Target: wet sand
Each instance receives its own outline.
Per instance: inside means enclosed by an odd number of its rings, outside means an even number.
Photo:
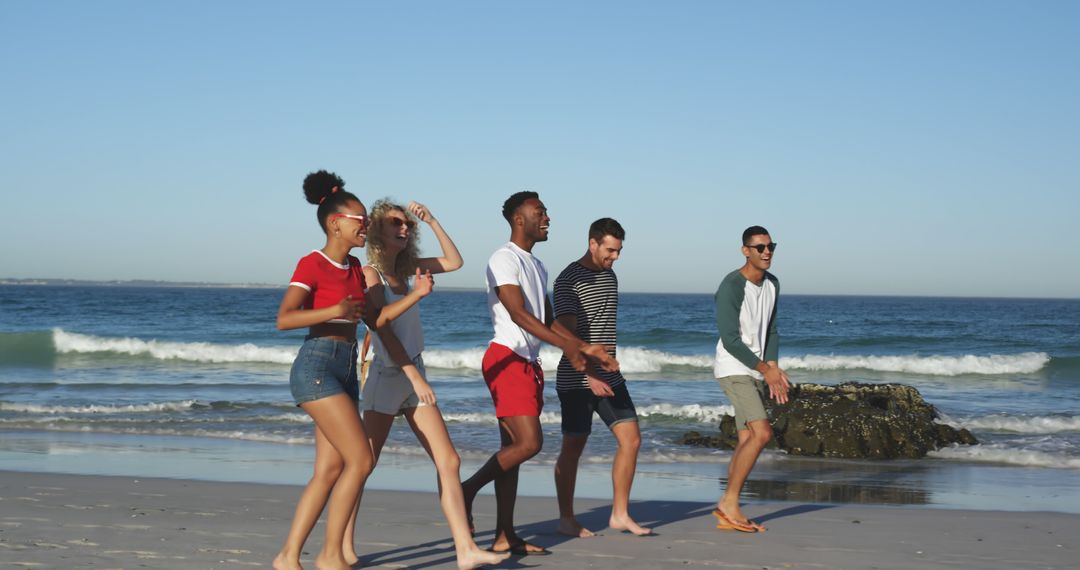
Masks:
[[[570,539],[554,533],[557,511],[553,497],[520,497],[516,518],[522,535],[552,550],[551,556],[512,558],[500,568],[664,568],[693,567],[767,569],[808,568],[864,569],[959,568],[1076,568],[1080,515],[1038,512],[975,511],[785,502],[750,503],[743,509],[769,528],[767,533],[747,534],[716,530],[708,497],[701,502],[633,501],[631,511],[641,524],[654,527],[657,536],[640,537],[605,529],[610,506],[604,501],[586,499],[576,502],[581,521],[601,535],[591,539]],[[300,487],[281,485],[0,471],[0,568],[268,568],[286,532]],[[434,493],[371,491],[364,497],[358,542],[365,568],[453,568],[454,555],[448,529]],[[490,542],[494,520],[494,498],[481,495],[476,504],[477,541],[483,546]],[[322,540],[321,523],[310,538],[304,563],[309,569]]]

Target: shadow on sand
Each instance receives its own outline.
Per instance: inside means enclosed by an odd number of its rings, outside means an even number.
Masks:
[[[703,524],[713,525],[711,513],[715,505],[692,502],[646,500],[631,502],[631,513],[638,523],[653,530],[653,536],[661,536],[665,527],[681,521],[700,518]],[[456,559],[451,538],[447,537],[440,540],[377,552],[361,557],[361,566],[366,567],[378,565],[398,565],[419,569],[455,563]],[[555,530],[558,524],[557,517],[517,526],[518,534],[529,542],[551,549],[576,538],[560,534]],[[611,511],[609,504],[577,513],[578,522],[600,535],[622,533],[607,527]],[[828,509],[835,506],[824,504],[798,504],[783,507],[768,513],[754,516],[754,520],[762,523],[787,517]],[[536,557],[512,557],[497,567],[502,568],[524,568],[533,566],[543,558]],[[482,548],[487,547],[494,536],[494,530],[478,530],[474,539]],[[646,541],[652,537],[640,537]],[[438,559],[428,559],[436,555]]]

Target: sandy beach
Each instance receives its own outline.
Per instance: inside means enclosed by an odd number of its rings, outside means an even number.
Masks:
[[[592,539],[567,539],[553,532],[557,508],[552,497],[521,497],[516,517],[522,534],[554,551],[551,556],[510,559],[505,568],[655,568],[660,567],[898,569],[905,568],[1076,568],[1076,537],[1080,535],[1080,516],[1062,513],[977,511],[782,502],[750,503],[745,510],[770,528],[765,534],[746,534],[715,530],[709,502],[637,501],[631,508],[640,521],[655,528],[657,536],[641,538],[604,529],[609,509],[604,501],[581,500],[576,503],[583,523],[602,532]],[[0,566],[15,568],[267,568],[286,530],[300,488],[293,486],[145,478],[70,475],[1,471],[0,482]],[[455,563],[449,533],[433,493],[370,491],[363,501],[359,544],[364,567],[395,568],[453,568]],[[481,495],[476,503],[477,539],[483,546],[491,537],[493,498]],[[321,524],[315,531],[306,551],[314,555],[321,543]]]

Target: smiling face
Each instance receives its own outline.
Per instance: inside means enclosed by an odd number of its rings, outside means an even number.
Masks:
[[[742,248],[742,253],[747,259],[747,263],[756,269],[763,271],[768,270],[771,266],[774,251],[776,247],[768,234],[758,234],[750,237],[748,241]]]
[[[520,221],[524,235],[531,240],[535,242],[547,241],[548,237],[550,218],[547,213],[547,210],[542,201],[535,198],[530,198],[524,202],[519,207],[515,215]]]
[[[380,235],[385,246],[396,251],[403,249],[407,246],[415,228],[415,222],[403,211],[393,207],[385,212],[378,222]]]
[[[345,241],[351,247],[363,247],[366,242],[368,223],[367,211],[363,204],[358,201],[352,200],[343,203],[336,213],[330,215],[327,224],[328,233],[334,237]]]
[[[614,237],[610,235],[605,235],[600,242],[590,238],[589,243],[589,253],[592,263],[604,270],[611,269],[615,261],[619,258],[623,245],[623,240]]]

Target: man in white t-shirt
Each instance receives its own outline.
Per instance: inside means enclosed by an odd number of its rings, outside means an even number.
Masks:
[[[542,446],[542,433],[539,417],[543,404],[544,379],[539,359],[541,341],[559,347],[575,369],[585,371],[587,359],[604,370],[617,371],[618,364],[602,345],[586,344],[554,319],[547,295],[547,272],[545,266],[530,253],[535,243],[547,240],[550,220],[546,208],[535,192],[518,192],[505,201],[502,214],[511,226],[511,240],[496,251],[489,260],[486,275],[489,308],[495,332],[483,359],[483,375],[493,399],[499,424],[502,447],[474,475],[462,484],[472,527],[471,506],[476,495],[488,482],[495,481],[497,516],[493,551],[525,555],[549,554],[545,548],[525,542],[513,529],[513,516],[516,499],[519,465],[539,453]]]

